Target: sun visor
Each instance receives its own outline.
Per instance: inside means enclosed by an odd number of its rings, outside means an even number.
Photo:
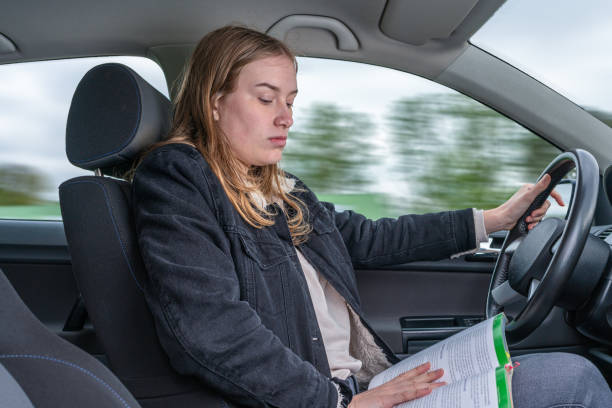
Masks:
[[[450,39],[464,41],[468,39],[502,4],[504,0],[486,0],[482,1],[476,0],[414,0],[410,1],[396,0],[389,0],[382,15],[380,26],[383,33],[389,37],[402,42],[418,46],[423,45],[432,40],[446,40]]]

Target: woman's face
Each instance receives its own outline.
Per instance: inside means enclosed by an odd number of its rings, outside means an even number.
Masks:
[[[249,166],[260,166],[277,163],[281,160],[283,150],[285,146],[289,129],[293,123],[292,114],[292,106],[297,93],[296,71],[292,61],[284,55],[263,58],[253,61],[242,68],[236,82],[234,90],[230,93],[217,96],[213,102],[213,116],[228,139],[231,149],[240,161]]]

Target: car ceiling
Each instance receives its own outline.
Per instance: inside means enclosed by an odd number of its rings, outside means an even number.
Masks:
[[[263,1],[241,0],[211,1],[201,0],[165,1],[160,0],[104,1],[81,0],[25,1],[4,3],[0,16],[0,32],[14,44],[16,51],[0,53],[0,64],[5,63],[100,55],[135,55],[151,57],[159,62],[167,75],[173,77],[178,73],[177,58],[183,62],[184,58],[204,34],[223,25],[237,22],[266,32],[279,20],[292,15],[324,16],[340,20],[356,37],[360,47],[355,51],[341,51],[337,49],[335,38],[327,31],[310,27],[296,27],[286,32],[285,38],[299,55],[329,57],[372,63],[403,69],[431,78],[438,74],[462,52],[469,38],[493,13],[504,0],[413,0],[409,2],[401,0],[315,0],[303,1],[271,0]],[[401,64],[392,56],[405,55]]]

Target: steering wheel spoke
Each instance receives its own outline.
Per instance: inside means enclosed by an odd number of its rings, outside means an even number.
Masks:
[[[511,287],[510,282],[506,280],[505,282],[500,285],[496,288],[492,290],[491,295],[496,303],[500,306],[504,307],[514,303],[520,300],[524,300],[526,298]]]
[[[511,243],[509,243],[504,252],[511,258],[514,254],[514,253],[520,245],[524,239],[524,238],[523,234],[513,240]]]
[[[527,300],[531,300],[531,299],[533,296],[541,281],[535,278],[530,281],[530,283],[527,298]]]

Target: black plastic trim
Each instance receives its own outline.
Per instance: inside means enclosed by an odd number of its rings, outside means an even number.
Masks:
[[[65,236],[63,222],[59,221],[10,220],[0,220],[0,263],[54,264],[70,264],[71,260]]]

